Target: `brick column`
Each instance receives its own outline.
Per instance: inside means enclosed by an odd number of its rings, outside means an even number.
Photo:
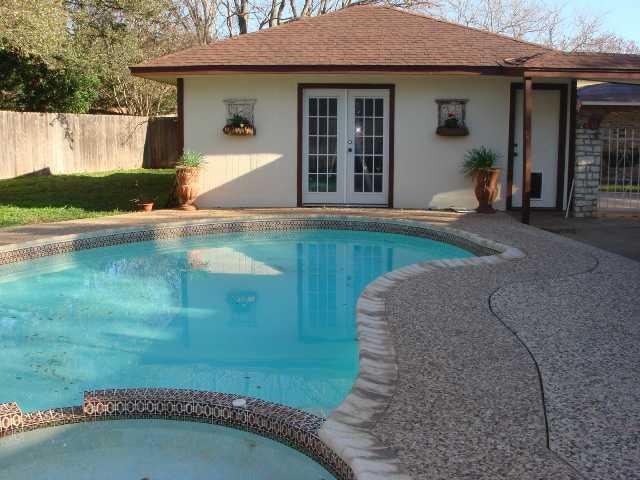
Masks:
[[[593,217],[597,210],[597,204],[600,174],[600,169],[602,146],[599,129],[577,128],[576,133],[575,162],[575,180],[573,210],[574,217]]]

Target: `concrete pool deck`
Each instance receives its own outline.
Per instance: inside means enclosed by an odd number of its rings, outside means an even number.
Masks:
[[[399,371],[398,387],[387,411],[374,427],[375,435],[396,451],[413,478],[612,479],[639,479],[640,463],[640,304],[637,300],[637,289],[640,284],[640,263],[544,231],[522,225],[506,215],[483,216],[397,210],[272,209],[266,210],[220,210],[188,213],[165,211],[0,230],[0,244],[37,240],[56,235],[163,222],[271,214],[337,213],[402,218],[439,223],[519,248],[528,255],[523,259],[498,264],[433,270],[410,278],[385,295],[386,315],[394,337]]]

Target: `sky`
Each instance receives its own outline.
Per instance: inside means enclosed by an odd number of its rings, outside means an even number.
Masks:
[[[576,11],[582,11],[597,15],[603,15],[604,29],[611,31],[624,38],[640,43],[640,0],[551,0],[551,3],[561,6],[564,5],[567,12]]]

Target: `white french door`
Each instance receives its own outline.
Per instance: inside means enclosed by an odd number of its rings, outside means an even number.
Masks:
[[[388,200],[389,178],[389,92],[382,89],[306,89],[303,96],[303,203],[314,204],[386,205]]]

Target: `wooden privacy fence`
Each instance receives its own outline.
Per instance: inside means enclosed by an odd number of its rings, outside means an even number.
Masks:
[[[153,118],[133,116],[47,113],[33,113],[0,111],[0,180],[28,174],[41,173],[63,174],[146,167],[151,168],[173,167],[178,156],[176,117],[161,117]]]

